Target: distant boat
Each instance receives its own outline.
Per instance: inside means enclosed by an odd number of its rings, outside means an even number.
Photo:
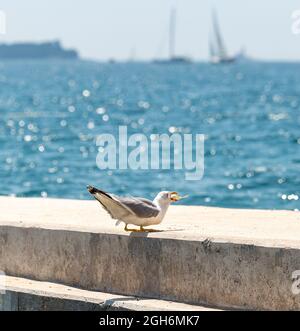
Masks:
[[[236,56],[229,56],[226,49],[220,30],[216,12],[215,9],[212,14],[212,34],[209,41],[210,62],[215,64],[222,63],[231,63],[236,61]]]
[[[176,9],[172,8],[170,15],[169,34],[169,58],[165,59],[157,59],[153,61],[154,63],[163,64],[176,63],[180,64],[191,63],[191,59],[188,58],[184,56],[180,56],[176,55],[176,49],[175,51],[176,41],[176,18],[177,14],[176,13]]]

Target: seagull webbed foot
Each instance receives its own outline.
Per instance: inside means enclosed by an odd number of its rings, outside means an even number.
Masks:
[[[150,229],[146,229],[142,226],[140,226],[140,229],[131,229],[127,227],[127,223],[124,228],[125,231],[130,232],[160,232],[163,230]]]
[[[163,230],[150,229],[152,228],[144,229],[144,227],[142,231],[145,232],[160,232]]]
[[[160,230],[148,228],[146,229],[142,226],[140,226],[140,230],[137,232],[161,232],[164,230]]]
[[[129,224],[125,224],[124,230],[127,232],[139,232],[139,230],[135,229],[131,229],[127,227],[128,225]]]

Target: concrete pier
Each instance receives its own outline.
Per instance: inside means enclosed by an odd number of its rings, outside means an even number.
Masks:
[[[300,213],[290,211],[275,211],[241,210],[188,206],[172,206],[168,212],[164,222],[156,228],[164,231],[152,233],[127,233],[123,231],[123,226],[115,227],[114,223],[96,201],[84,201],[1,197],[0,202],[1,207],[0,224],[0,270],[13,277],[65,285],[88,291],[96,291],[127,296],[135,296],[202,306],[209,306],[230,309],[273,309],[300,310],[300,296],[292,292],[292,273],[300,268]]]
[[[106,293],[95,291],[91,291],[79,289],[72,287],[55,283],[35,281],[17,277],[6,276],[6,292],[0,295],[0,311],[56,311],[60,310],[65,311],[151,311],[214,311],[213,308],[174,302],[163,300],[143,298]]]

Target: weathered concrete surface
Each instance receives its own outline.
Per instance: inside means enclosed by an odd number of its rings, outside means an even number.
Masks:
[[[164,222],[158,228],[165,231],[147,234],[126,233],[111,220],[95,201],[0,198],[1,213],[0,218],[0,268],[9,275],[62,283],[91,290],[98,290],[106,292],[164,299],[197,304],[205,303],[213,306],[258,309],[300,309],[300,296],[292,293],[292,271],[300,269],[300,216],[299,212],[240,210],[200,207],[178,206],[170,209]]]
[[[49,311],[53,310],[58,311],[110,311],[115,310],[119,311],[123,310],[130,311],[213,311],[218,309],[161,300],[141,298],[117,295],[101,292],[89,291],[54,283],[36,281],[8,276],[5,277],[6,287],[6,292],[0,295],[0,311]]]

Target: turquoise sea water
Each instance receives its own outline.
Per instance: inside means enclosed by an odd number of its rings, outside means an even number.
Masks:
[[[295,209],[300,205],[300,184],[300,63],[245,63],[222,66],[215,66],[207,64],[173,65],[164,65],[140,63],[108,64],[79,61],[4,62],[0,64],[0,195],[40,196],[89,199],[85,184],[92,184],[105,190],[120,194],[129,194],[153,198],[158,191],[168,189],[191,195],[183,202],[187,204],[251,208]],[[202,181],[185,181],[184,171],[164,170],[99,170],[96,165],[97,148],[95,142],[96,135],[103,133],[117,133],[118,125],[127,125],[130,133],[168,133],[172,132],[205,134],[205,173]]]

